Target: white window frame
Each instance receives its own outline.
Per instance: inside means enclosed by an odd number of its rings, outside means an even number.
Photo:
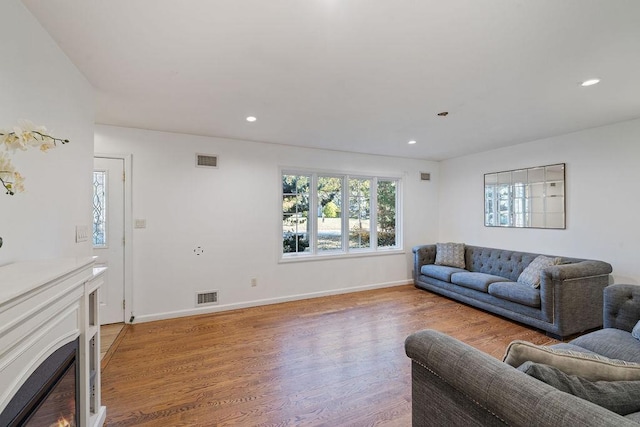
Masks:
[[[402,176],[394,176],[374,174],[350,173],[332,171],[291,168],[281,168],[279,172],[279,215],[278,232],[279,262],[288,262],[351,257],[372,256],[404,253],[402,198],[403,180]],[[309,215],[309,252],[283,252],[282,227],[282,179],[283,175],[310,176]],[[320,176],[342,178],[341,200],[342,204],[341,216],[342,224],[342,249],[325,250],[319,251],[317,247],[318,237],[318,180]],[[370,244],[369,248],[349,248],[349,179],[371,179],[370,189],[369,238]],[[377,235],[378,231],[377,216],[378,181],[396,181],[395,211],[396,215],[396,245],[392,247],[378,247]]]

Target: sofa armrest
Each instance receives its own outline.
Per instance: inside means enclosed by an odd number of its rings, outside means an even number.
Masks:
[[[602,313],[604,288],[609,285],[609,275],[612,270],[611,265],[605,262],[592,260],[584,260],[575,263],[558,265],[545,268],[541,273],[540,294],[542,309],[547,320],[555,324],[557,329],[553,333],[558,337],[565,337],[575,333],[601,327],[603,323]]]
[[[609,275],[612,271],[612,266],[608,263],[602,261],[592,260],[586,260],[578,262],[558,265],[545,268],[542,274],[547,275],[553,280],[571,280],[597,276]]]
[[[429,264],[435,264],[436,248],[435,244],[430,245],[421,245],[413,247],[414,259],[414,266],[413,275],[414,281],[418,281],[417,280],[420,274],[421,266]]]
[[[478,425],[550,426],[632,426],[637,424],[599,406],[560,391],[525,374],[502,362],[451,337],[433,330],[425,330],[411,335],[406,339],[405,346],[406,355],[412,359],[412,404],[413,426]]]
[[[620,329],[631,332],[633,328],[640,319],[640,285],[622,284],[616,284],[605,287],[604,291],[604,299],[603,320],[605,328],[613,328]]]

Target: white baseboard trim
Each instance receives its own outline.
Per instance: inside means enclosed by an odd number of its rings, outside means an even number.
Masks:
[[[287,302],[328,296],[349,293],[413,284],[413,280],[398,281],[338,289],[272,298],[236,303],[203,307],[160,313],[154,314],[135,316],[134,323],[142,323],[160,320],[164,320],[182,317],[214,313],[239,309]]]

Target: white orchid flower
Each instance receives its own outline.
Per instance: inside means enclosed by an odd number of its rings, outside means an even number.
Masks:
[[[44,126],[40,126],[36,127],[32,122],[24,120],[20,122],[10,130],[6,130],[0,129],[0,151],[3,147],[5,152],[0,152],[0,183],[4,186],[6,193],[12,195],[16,192],[20,192],[24,191],[24,178],[20,173],[16,171],[8,156],[7,152],[15,153],[16,150],[24,151],[31,147],[38,148],[42,151],[45,152],[55,147],[57,143],[66,144],[70,140],[57,138],[50,135]]]

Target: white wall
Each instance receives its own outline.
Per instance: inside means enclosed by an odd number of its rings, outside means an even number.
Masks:
[[[640,240],[640,166],[640,120],[634,120],[468,156],[442,162],[440,172],[440,220],[439,241],[457,241],[475,245],[603,260],[612,264],[615,283],[640,283],[638,244]],[[492,228],[483,226],[483,173],[566,162],[566,230],[555,230]]]
[[[97,153],[132,154],[133,182],[133,218],[146,219],[148,228],[133,230],[133,309],[137,320],[148,320],[194,313],[196,291],[219,289],[220,305],[212,309],[225,309],[308,296],[407,283],[411,280],[412,257],[411,246],[435,240],[437,234],[437,210],[438,164],[433,162],[301,148],[259,143],[97,125],[95,140]],[[404,232],[405,254],[290,263],[278,263],[281,248],[280,167],[293,167],[402,176],[404,189]],[[219,155],[219,168],[214,170],[195,167],[195,153]],[[419,181],[420,171],[432,173],[432,182]],[[193,249],[199,246],[205,250],[202,256],[196,256]],[[258,287],[250,287],[250,279],[256,277]]]
[[[93,89],[19,0],[3,0],[0,4],[1,23],[0,28],[0,56],[3,60],[0,69],[0,128],[11,128],[19,121],[25,119],[46,127],[55,136],[71,139],[71,143],[56,148],[45,154],[33,149],[25,152],[17,152],[13,158],[14,165],[25,177],[26,192],[10,196],[0,192],[0,234],[4,239],[4,245],[0,250],[0,265],[21,260],[92,255],[90,242],[75,244],[75,224],[91,225],[91,188],[90,181],[92,166],[94,109]]]

